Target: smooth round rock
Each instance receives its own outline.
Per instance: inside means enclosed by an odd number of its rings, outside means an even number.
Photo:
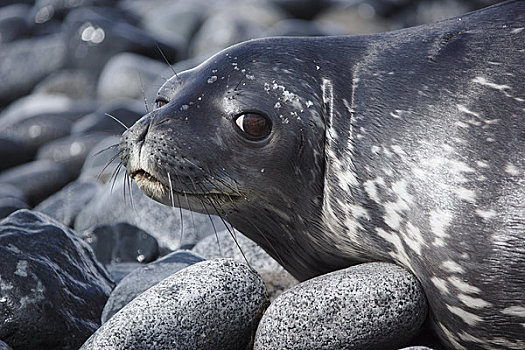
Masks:
[[[62,34],[56,34],[43,37],[26,39],[4,44],[2,44],[2,50],[0,50],[0,70],[2,73],[2,84],[0,84],[0,104],[11,101],[30,91],[37,82],[52,72],[63,67],[65,63],[66,49]]]
[[[219,230],[225,230],[224,223],[217,217],[190,212],[186,210],[163,205],[147,197],[133,182],[130,188],[125,182],[122,173],[115,183],[111,181],[99,189],[97,193],[79,214],[75,221],[75,230],[81,232],[102,224],[113,224],[121,222],[126,222],[136,226],[147,232],[157,239],[160,247],[165,247],[171,250],[176,250],[183,245],[193,245],[201,239],[214,233],[214,229]]]
[[[168,349],[245,349],[250,342],[259,319],[268,303],[267,293],[262,279],[246,265],[227,259],[199,262],[168,277],[138,296],[107,321],[80,349],[122,348],[154,348],[159,350]]]
[[[122,262],[120,263],[113,263],[105,265],[106,269],[111,275],[113,281],[117,284],[126,276],[132,272],[139,267],[143,266],[143,264],[136,262]]]
[[[32,149],[24,144],[20,138],[5,135],[1,135],[0,131],[0,171],[2,171],[9,168],[26,162],[31,160]]]
[[[0,173],[0,184],[6,183],[16,187],[23,192],[28,204],[33,206],[57,191],[67,184],[70,180],[66,168],[60,164],[49,160],[38,160],[14,167]]]
[[[146,265],[138,267],[127,275],[120,281],[112,292],[104,308],[101,318],[102,323],[104,323],[137,296],[149,288],[176,272],[196,263],[203,261],[204,259],[188,251],[178,251],[172,253]]]
[[[89,246],[76,237],[74,233],[66,227],[43,214],[26,210],[19,210],[0,222],[0,283],[1,287],[0,306],[0,338],[15,349],[76,349],[99,327],[99,316],[113,286],[108,274],[96,260]]]
[[[421,286],[413,275],[397,265],[386,263],[366,263],[316,277],[306,281],[281,294],[270,306],[263,317],[257,331],[254,350],[271,349],[392,349],[407,344],[420,329],[427,315],[426,299]]]
[[[88,134],[67,136],[53,141],[41,147],[38,152],[36,158],[38,160],[50,160],[61,164],[67,169],[70,179],[73,179],[79,176],[85,160],[92,148],[109,135],[107,133],[99,132],[94,132]]]
[[[237,231],[232,231],[224,230],[206,237],[199,241],[190,251],[208,259],[221,258],[232,258],[237,261],[246,263],[246,259],[250,266],[258,272],[264,280],[270,296],[270,300],[274,300],[279,295],[299,282],[275,260],[253,241]],[[235,241],[232,236],[232,232],[235,236]]]
[[[72,226],[77,215],[96,193],[98,189],[99,185],[96,181],[88,179],[83,179],[81,180],[77,180],[67,185],[59,191],[47,198],[36,206],[33,210],[41,212],[51,217],[67,226]]]
[[[101,225],[82,233],[81,236],[92,248],[99,262],[106,265],[107,264],[125,262],[134,262],[147,263],[156,259],[159,255],[158,244],[156,240],[149,234],[135,226],[125,223],[120,223],[112,225]]]
[[[0,43],[6,43],[27,35],[29,32],[29,24],[26,19],[29,12],[30,6],[23,4],[14,4],[12,5],[0,8]]]
[[[6,197],[0,197],[0,219],[2,219],[8,216],[12,213],[18,210],[23,209],[29,209],[29,208],[28,204],[24,201],[18,198]],[[2,186],[1,184],[0,187]]]
[[[64,69],[51,74],[34,87],[33,93],[40,94],[57,94],[66,96],[73,99],[94,99],[96,96],[96,89],[97,77],[92,73],[86,70]]]

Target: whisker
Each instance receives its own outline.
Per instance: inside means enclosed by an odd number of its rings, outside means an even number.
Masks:
[[[140,73],[138,71],[137,74],[138,74],[141,88],[141,91],[143,96],[145,108],[146,113],[149,113],[149,110],[147,98],[145,92],[143,81]]]
[[[120,152],[112,156],[111,159],[107,162],[106,163],[102,169],[98,174],[97,177],[97,181],[100,181],[100,178],[105,170],[106,170],[111,163],[120,156]]]
[[[182,81],[181,80],[177,73],[167,58],[164,53],[161,49],[157,42],[155,42],[156,47],[164,60],[170,68],[176,77],[178,81]]]
[[[105,113],[105,115],[111,118],[122,126],[127,130],[129,130],[129,128],[121,121],[117,118],[113,116],[108,113]]]
[[[93,153],[93,157],[95,157],[106,151],[116,148],[120,145],[119,144],[115,144],[110,146],[109,146],[99,151],[94,154]]]
[[[178,205],[180,216],[180,228],[181,226],[180,233],[180,243],[182,246],[183,236],[183,231],[184,227],[183,222],[183,214],[182,209],[180,205],[180,199],[178,195],[177,198],[179,205]],[[167,174],[169,182],[170,192],[172,204],[172,207],[175,208],[174,201],[174,194],[171,177],[169,171]]]

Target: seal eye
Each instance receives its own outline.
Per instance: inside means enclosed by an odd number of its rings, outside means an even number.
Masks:
[[[252,112],[248,113],[242,114],[235,119],[235,123],[240,130],[242,131],[244,136],[251,140],[260,140],[266,137],[270,134],[271,128],[271,123],[269,119],[265,116],[261,114]]]
[[[155,106],[155,110],[156,109],[160,108],[169,103],[169,101],[165,98],[160,96],[156,98],[154,108]]]

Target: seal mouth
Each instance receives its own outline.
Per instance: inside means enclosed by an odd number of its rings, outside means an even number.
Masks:
[[[166,185],[160,180],[152,174],[142,169],[139,169],[132,172],[130,176],[137,184],[142,191],[151,198],[156,198],[160,199],[168,197],[171,197],[171,195],[198,199],[205,204],[210,201],[222,203],[236,202],[242,199],[244,196],[217,192],[204,192],[200,193],[192,192],[180,192],[168,185]]]

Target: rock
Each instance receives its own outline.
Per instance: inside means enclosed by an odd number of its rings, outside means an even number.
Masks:
[[[143,266],[143,264],[136,262],[125,262],[121,263],[112,263],[105,266],[107,270],[111,276],[113,281],[117,284],[126,276],[139,267]]]
[[[99,186],[100,186],[96,181],[88,179],[80,179],[69,184],[37,205],[34,209],[47,215],[67,226],[72,226],[77,215],[96,193]]]
[[[0,350],[14,350],[11,347],[2,341],[0,339]]]
[[[322,348],[339,349],[392,349],[407,344],[420,329],[426,317],[427,311],[426,299],[421,286],[413,275],[397,265],[386,263],[366,263],[316,277],[306,281],[281,294],[270,306],[260,322],[255,339],[254,349],[318,349]]]
[[[67,170],[60,164],[49,160],[39,160],[20,165],[0,173],[0,184],[6,183],[16,187],[23,192],[28,204],[32,207],[50,195],[56,192],[68,183],[70,179],[67,174]]]
[[[295,19],[287,19],[277,23],[269,29],[268,36],[316,36],[339,35],[344,33],[343,29],[335,25],[330,26],[322,23],[317,23],[312,21],[308,21]]]
[[[125,262],[134,262],[147,263],[156,259],[159,254],[157,241],[150,235],[144,231],[132,225],[125,223],[120,223],[112,225],[101,225],[82,233],[81,236],[92,248],[99,262],[106,265],[107,264]]]
[[[409,346],[411,347],[406,347],[399,350],[434,350],[425,346]]]
[[[141,100],[154,101],[159,86],[152,86],[168,65],[146,57],[130,53],[120,53],[111,58],[104,67],[98,81],[97,94],[101,100],[108,101],[125,98]],[[144,114],[144,103],[140,111]]]
[[[136,100],[131,100],[126,99],[122,100],[113,101],[103,105],[95,112],[85,116],[79,120],[72,126],[72,134],[84,134],[96,132],[104,132],[116,135],[120,135],[126,128],[112,118],[108,116],[108,114],[122,122],[126,127],[130,127],[137,120],[145,114],[145,110],[144,103]]]
[[[154,348],[159,350],[168,349],[245,349],[250,342],[259,319],[268,303],[265,287],[260,277],[247,266],[229,259],[223,259],[201,262],[186,268],[170,276],[141,294],[123,308],[111,318],[83,345],[81,349],[120,348]]]
[[[113,14],[105,8],[79,8],[70,12],[66,18],[65,23],[66,41],[68,49],[68,67],[86,69],[98,75],[108,60],[119,52],[132,52],[149,56],[153,55],[157,58],[161,58],[157,46],[164,52],[167,57],[177,57],[177,49],[157,38],[153,37],[140,29],[122,21],[121,16]]]
[[[87,156],[81,171],[80,178],[83,179],[91,179],[103,184],[109,181],[118,165],[120,160],[117,154],[120,140],[120,136],[108,136],[95,145]]]
[[[204,237],[214,232],[214,225],[217,230],[225,230],[224,225],[219,218],[196,213],[192,213],[186,210],[163,205],[149,198],[133,182],[130,189],[125,183],[123,176],[119,176],[115,184],[111,183],[104,185],[80,213],[75,221],[75,228],[79,233],[97,225],[125,222],[136,226],[147,232],[157,239],[160,247],[165,247],[171,250],[177,250],[181,245],[194,244]],[[182,230],[180,218],[182,214]],[[134,198],[130,202],[130,195]]]
[[[20,210],[0,222],[0,272],[1,295],[0,314],[0,338],[15,349],[76,349],[99,327],[99,316],[113,286],[108,274],[96,260],[89,246],[76,237],[71,230],[43,214],[26,210]]]
[[[65,63],[66,49],[63,38],[60,33],[43,37],[33,38],[21,40],[14,42],[2,44],[2,50],[0,50],[0,69],[2,80],[2,84],[0,84],[0,105],[13,100],[30,91],[36,83],[52,72],[63,67]]]
[[[0,219],[2,219],[8,216],[12,213],[18,210],[23,209],[29,209],[29,207],[26,202],[18,198],[8,197],[0,197]],[[4,185],[0,185],[0,189],[2,186]]]
[[[327,2],[323,0],[270,0],[269,2],[277,7],[281,8],[292,16],[292,17],[304,19],[310,19],[314,17],[319,11],[323,9]]]
[[[12,5],[0,8],[0,43],[5,43],[13,41],[28,34],[29,34],[30,28],[26,19],[30,9],[29,5],[21,4]]]
[[[64,96],[56,95],[34,94],[19,99],[8,106],[0,115],[0,131],[8,127],[37,116],[48,115],[63,116],[71,120],[76,120],[80,117],[92,112],[97,108],[96,104],[92,101],[76,101]]]
[[[98,132],[95,132],[87,134],[67,136],[53,141],[41,147],[38,152],[36,158],[38,160],[50,160],[62,165],[67,169],[68,175],[71,180],[76,178],[80,175],[81,169],[87,156],[95,145],[108,136],[108,133]]]
[[[209,56],[216,53],[221,50],[234,44],[247,40],[265,36],[265,31],[272,25],[284,18],[283,14],[273,7],[261,3],[241,4],[232,2],[230,6],[213,13],[202,25],[192,41],[189,51],[191,57]]]
[[[15,186],[3,183],[0,187],[0,198],[14,198],[19,199],[23,201],[26,199],[23,192]]]
[[[344,34],[357,35],[368,34],[387,31],[394,29],[398,29],[388,19],[378,16],[374,7],[367,2],[356,1],[358,2],[351,2],[349,6],[344,7],[338,6],[334,6],[327,9],[318,14],[315,18],[316,22],[323,25],[337,25],[341,28],[344,28]]]
[[[264,280],[270,296],[270,300],[274,300],[278,295],[295,285],[299,282],[292,276],[275,260],[267,254],[264,250],[251,240],[237,231],[233,231],[236,237],[237,243],[233,240],[231,233],[227,230],[223,230],[214,235],[207,236],[198,242],[191,250],[195,253],[208,259],[228,257],[240,262],[248,262],[261,276]]]
[[[137,268],[124,277],[117,285],[111,294],[103,310],[101,319],[102,323],[106,323],[112,316],[126,305],[137,296],[149,288],[178,271],[189,266],[204,260],[200,257],[190,252],[184,251],[178,251],[172,253],[146,265],[141,266]]]
[[[62,0],[37,0],[32,10],[31,19],[38,24],[42,24],[52,20],[63,20],[66,15],[72,10],[79,7],[98,6],[110,6],[115,1],[111,0],[76,0],[72,1]]]
[[[27,146],[17,137],[4,135],[3,135],[0,131],[0,159],[2,160],[0,163],[0,171],[4,170],[23,163],[27,162],[31,160],[33,151]]]
[[[89,72],[84,70],[70,70],[65,69],[51,74],[40,82],[33,90],[33,93],[40,94],[58,94],[66,96],[72,99],[94,99],[96,96],[96,89],[97,77]]]

